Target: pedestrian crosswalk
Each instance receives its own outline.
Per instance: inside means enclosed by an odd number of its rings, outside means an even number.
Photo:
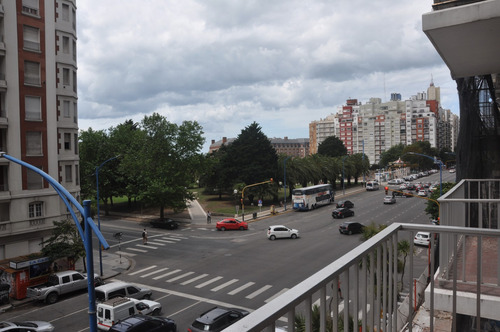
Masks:
[[[267,303],[282,294],[288,290],[288,288],[278,289],[272,285],[267,285],[259,286],[256,282],[248,281],[243,281],[239,279],[226,279],[219,275],[210,275],[206,273],[198,274],[193,271],[184,271],[180,269],[176,269],[165,267],[160,267],[156,265],[152,265],[128,274],[130,276],[137,276],[140,278],[151,278],[154,280],[163,280],[168,283],[178,282],[179,286],[191,286],[197,289],[207,289],[213,292],[223,292],[231,296],[241,295],[245,298],[251,300],[261,295],[263,301]]]
[[[181,241],[189,238],[184,236],[178,235],[168,235],[170,236],[150,237],[147,244],[143,244],[141,238],[141,242],[133,243],[132,241],[115,253],[118,254],[130,257],[134,257],[139,253],[146,253],[152,250],[156,250],[165,247],[165,246],[179,243]]]

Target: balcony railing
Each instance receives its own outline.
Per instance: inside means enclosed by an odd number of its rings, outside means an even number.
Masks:
[[[500,232],[497,228],[500,202],[498,189],[500,182],[496,180],[476,181],[469,180],[461,182],[441,198],[441,225],[407,224],[392,224],[385,229],[321,270],[223,331],[275,331],[276,326],[285,324],[289,332],[295,331],[294,326],[297,315],[301,315],[305,321],[305,331],[312,331],[313,321],[313,304],[317,304],[319,311],[319,331],[327,331],[327,326],[334,326],[333,331],[341,330],[348,331],[355,325],[354,330],[371,331],[411,331],[414,327],[413,318],[422,303],[427,310],[429,329],[434,330],[437,309],[449,312],[452,322],[452,331],[457,331],[457,314],[470,315],[476,330],[480,330],[481,319],[497,319],[500,296]],[[410,245],[410,253],[414,252],[413,238],[417,231],[430,232],[435,241],[430,241],[427,268],[423,271],[416,271],[412,253],[408,257],[408,275],[414,282],[404,281],[403,284],[409,295],[401,302],[401,276],[398,270],[398,242],[406,239]],[[339,281],[342,286],[343,301],[338,292]],[[477,220],[481,220],[481,228],[473,227]],[[412,277],[421,274],[420,279]]]

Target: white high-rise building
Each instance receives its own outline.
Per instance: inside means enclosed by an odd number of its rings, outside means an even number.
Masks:
[[[0,151],[40,168],[60,183],[79,200],[79,169],[77,103],[76,0],[0,0]],[[54,221],[71,218],[65,205],[52,187],[38,174],[0,157],[0,259],[15,257],[41,251],[41,242],[51,236]]]

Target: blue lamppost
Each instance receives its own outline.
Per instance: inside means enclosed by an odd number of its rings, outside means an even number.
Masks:
[[[90,200],[85,200],[82,207],[76,199],[61,185],[54,179],[40,169],[32,165],[8,155],[0,151],[0,158],[4,158],[29,169],[42,176],[54,189],[63,201],[71,215],[82,239],[86,253],[87,265],[87,275],[89,310],[88,308],[90,332],[97,332],[96,306],[95,299],[94,276],[92,241],[92,231],[95,233],[100,243],[105,249],[109,249],[109,245],[99,230],[90,216]],[[85,232],[81,227],[79,219],[76,215],[71,204],[77,209],[83,218],[85,226]]]
[[[414,152],[407,152],[407,154],[413,155],[417,155],[431,159],[434,163],[439,165],[440,173],[440,196],[442,196],[442,164],[441,160],[437,159],[437,157],[433,157],[426,155]]]
[[[284,159],[284,209],[286,212],[286,199],[287,195],[286,190],[286,161],[292,157],[290,156]]]
[[[97,201],[97,209],[98,229],[100,230],[100,208],[99,187],[99,171],[104,164],[119,157],[120,155],[113,157],[106,160],[97,167],[96,168],[96,173],[95,171],[96,177],[96,181]],[[99,252],[100,272],[100,276],[103,276],[102,254],[102,250],[100,245],[99,247]]]
[[[345,195],[345,173],[344,160],[349,156],[347,155],[343,157],[342,158],[342,181],[343,191],[343,195]]]

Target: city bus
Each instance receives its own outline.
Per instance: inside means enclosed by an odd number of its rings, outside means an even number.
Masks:
[[[293,209],[301,211],[307,211],[323,205],[327,205],[334,201],[334,193],[333,188],[331,184],[321,184],[308,187],[300,188],[292,190],[292,195]]]

